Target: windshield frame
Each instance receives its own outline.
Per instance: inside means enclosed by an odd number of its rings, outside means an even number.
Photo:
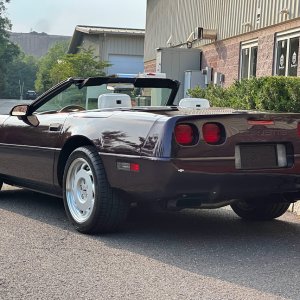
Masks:
[[[37,98],[34,102],[30,104],[28,112],[31,114],[44,104],[54,97],[68,88],[74,83],[80,90],[84,87],[91,86],[98,86],[111,83],[129,83],[133,84],[136,88],[167,88],[171,90],[171,92],[167,101],[163,106],[171,106],[175,105],[174,100],[177,94],[180,84],[178,81],[169,79],[153,78],[133,78],[111,77],[90,77],[85,79],[83,78],[70,78],[60,83],[53,87]]]
[[[92,77],[85,79],[80,85],[79,83],[79,88],[82,88],[86,86],[99,86],[104,84],[117,83],[128,83],[132,84],[137,88],[166,88],[171,90],[170,96],[164,105],[166,106],[170,106],[174,105],[174,100],[176,96],[180,86],[180,82],[176,80],[167,79],[163,78],[132,78],[112,77]]]

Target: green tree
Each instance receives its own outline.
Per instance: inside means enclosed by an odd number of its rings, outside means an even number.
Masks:
[[[99,61],[97,57],[93,53],[93,49],[89,48],[90,49],[84,49],[82,48],[80,52],[76,54],[67,54],[57,61],[50,71],[50,77],[53,84],[58,83],[58,82],[70,77],[86,77],[101,76],[105,75],[104,68],[111,66],[107,62]]]
[[[4,97],[3,96],[2,94],[5,88],[6,78],[5,78],[7,74],[9,64],[13,61],[13,60],[19,53],[20,52],[18,46],[17,46],[9,41],[9,35],[8,30],[12,29],[11,28],[11,24],[9,20],[5,15],[6,8],[5,5],[10,2],[8,1],[10,0],[0,0],[0,75],[1,73],[0,82],[0,97]]]
[[[49,49],[48,53],[39,60],[38,65],[37,78],[35,83],[35,87],[38,92],[43,92],[50,88],[52,85],[53,87],[53,82],[50,77],[50,72],[54,65],[55,65],[65,56],[68,49],[68,46],[69,42],[67,41],[62,41],[64,42],[59,42]]]
[[[106,62],[100,61],[93,53],[93,49],[90,48],[86,50],[82,48],[80,52],[76,54],[66,54],[69,41],[66,42],[60,42],[51,48],[45,56],[40,59],[38,66],[37,79],[35,83],[35,87],[38,92],[43,92],[59,82],[70,77],[84,77],[101,76],[105,75],[103,69],[111,65]]]
[[[34,84],[36,79],[37,67],[37,59],[32,56],[28,56],[21,52],[21,53],[18,57],[14,59],[14,61],[9,64],[7,73],[6,80],[5,88],[3,92],[4,98],[18,99],[20,96],[20,85],[24,86],[23,87],[24,93],[28,90],[34,90]]]

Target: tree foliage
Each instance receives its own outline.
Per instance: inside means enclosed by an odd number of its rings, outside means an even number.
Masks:
[[[18,46],[17,46],[9,41],[9,35],[8,30],[12,29],[11,28],[11,24],[9,20],[5,15],[6,8],[5,5],[10,2],[8,1],[10,0],[0,0],[0,75],[1,73],[0,82],[0,97],[2,96],[2,92],[5,88],[5,83],[7,82],[5,78],[7,74],[9,64],[13,61],[13,60],[19,53],[20,52]]]
[[[211,106],[222,107],[230,107],[238,109],[250,109],[269,110],[279,112],[300,112],[300,78],[294,77],[270,76],[272,77],[265,77],[246,79],[236,82],[228,88],[224,88],[212,85],[205,89],[197,87],[189,91],[189,96],[196,98],[207,98],[210,102]]]
[[[22,51],[19,56],[16,58],[9,64],[6,78],[5,87],[3,91],[3,98],[12,99],[16,99],[20,98],[20,87],[23,86],[23,95],[28,90],[34,90],[34,84],[36,79],[37,65],[37,61],[36,57],[25,55]]]
[[[64,57],[67,51],[68,47],[68,41],[63,41],[65,42],[59,42],[49,49],[48,53],[40,59],[38,65],[37,78],[35,83],[35,87],[38,92],[43,92],[50,88],[53,84],[52,79],[51,81],[50,75],[51,69],[60,61],[62,57]]]
[[[102,61],[98,61],[96,55],[95,57],[93,53],[93,49],[89,48],[90,49],[81,49],[80,53],[74,54],[66,54],[62,59],[58,61],[58,63],[54,65],[50,72],[50,76],[53,82],[56,83],[69,77],[86,77],[101,76],[105,75],[103,69],[109,66],[109,64]]]
[[[93,49],[84,49],[82,48],[80,52],[76,54],[66,54],[68,47],[68,42],[60,42],[50,49],[48,53],[41,59],[38,65],[38,69],[37,78],[35,86],[37,91],[41,92],[46,90],[57,83],[70,77],[84,77],[101,76],[105,75],[103,69],[109,66],[108,62],[99,61],[97,57],[93,53]]]

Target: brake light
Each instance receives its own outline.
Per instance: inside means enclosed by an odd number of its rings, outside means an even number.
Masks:
[[[175,138],[177,143],[181,145],[192,145],[195,139],[194,135],[194,131],[192,126],[187,124],[178,124],[175,128]]]
[[[117,168],[119,171],[136,172],[140,172],[140,165],[138,163],[134,163],[124,162],[118,161],[117,164]]]
[[[221,141],[222,137],[221,132],[222,134],[222,128],[220,124],[214,123],[205,123],[202,128],[203,138],[206,143],[211,144],[219,144]]]
[[[270,120],[248,120],[248,124],[251,125],[274,125],[274,121]]]
[[[131,163],[130,166],[130,171],[135,172],[139,172],[140,170],[140,165],[136,163]]]

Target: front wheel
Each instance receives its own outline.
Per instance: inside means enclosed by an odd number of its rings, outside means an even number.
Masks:
[[[277,218],[281,216],[289,209],[290,203],[286,202],[279,202],[263,201],[263,198],[261,202],[255,201],[255,202],[243,200],[231,204],[231,207],[236,214],[240,217],[244,219],[253,220],[259,220],[263,221],[270,220]]]
[[[117,231],[125,220],[127,215],[128,205],[126,201],[122,199],[116,191],[111,188],[107,180],[105,171],[100,157],[95,148],[91,146],[84,146],[73,151],[67,161],[65,168],[63,182],[63,196],[66,213],[68,217],[78,231],[84,233],[103,233]]]

